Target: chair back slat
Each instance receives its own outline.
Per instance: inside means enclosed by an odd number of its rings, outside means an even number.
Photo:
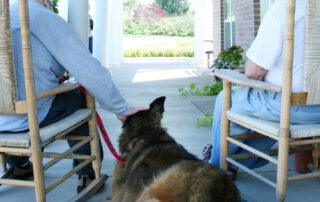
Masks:
[[[13,60],[13,56],[11,36],[10,20],[9,5],[9,0],[0,0],[0,113],[15,113],[14,103],[16,102],[16,84],[14,64]]]
[[[304,72],[303,81],[304,83],[303,90],[308,93],[307,104],[320,104],[320,0],[307,0],[306,20],[305,39]]]

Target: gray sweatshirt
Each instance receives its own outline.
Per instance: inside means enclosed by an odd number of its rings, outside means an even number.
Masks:
[[[57,87],[59,78],[66,70],[83,86],[92,94],[99,103],[102,108],[119,115],[127,113],[128,108],[125,101],[112,81],[110,73],[107,68],[103,67],[99,61],[93,57],[83,44],[80,38],[70,26],[60,17],[44,7],[35,0],[29,0],[30,24],[33,67],[34,71],[36,92],[38,94],[51,88]],[[23,73],[20,30],[18,6],[15,2],[10,8],[11,18],[11,26],[13,42],[14,58],[17,80],[18,100],[26,100]],[[0,131],[19,131],[28,129],[28,119],[26,115],[0,115]],[[52,104],[54,97],[46,97],[38,101],[38,119],[40,123],[46,116]]]

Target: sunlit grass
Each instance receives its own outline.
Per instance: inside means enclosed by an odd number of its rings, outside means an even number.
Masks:
[[[126,36],[124,40],[124,46],[125,48],[124,53],[124,57],[194,57],[194,39],[191,37],[182,37],[160,36]]]

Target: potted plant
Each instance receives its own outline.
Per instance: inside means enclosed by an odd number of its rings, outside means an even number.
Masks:
[[[239,46],[233,45],[235,46],[233,46],[226,50],[221,51],[217,58],[211,67],[211,69],[230,69],[235,70],[242,71],[243,69],[244,62],[243,55],[244,50]]]

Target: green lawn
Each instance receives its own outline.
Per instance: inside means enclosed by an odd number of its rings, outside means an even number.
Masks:
[[[123,41],[124,49],[124,57],[194,57],[194,37],[185,37],[163,36],[146,36],[128,35],[124,37],[124,43]]]

